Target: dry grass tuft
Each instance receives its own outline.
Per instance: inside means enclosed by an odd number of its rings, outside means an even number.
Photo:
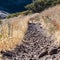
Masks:
[[[28,27],[28,21],[29,21],[29,18],[27,16],[20,17],[18,16],[18,17],[11,18],[8,20],[8,19],[4,20],[1,26],[2,27],[2,31],[0,32],[2,34],[2,38],[0,39],[0,51],[5,51],[8,50],[10,51],[15,48],[17,45],[20,45],[22,43],[23,38],[27,30]],[[1,32],[2,32],[2,33]]]

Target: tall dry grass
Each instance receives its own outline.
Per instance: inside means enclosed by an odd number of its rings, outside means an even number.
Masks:
[[[55,43],[59,48],[60,46],[60,5],[57,5],[57,6],[50,8],[46,10],[41,13],[40,14],[40,23],[42,24],[43,28],[44,28],[48,31],[46,32],[49,32],[50,36],[51,34],[55,40],[54,44]],[[48,17],[48,18],[47,19],[47,17]]]
[[[0,51],[3,51],[10,50],[10,51],[14,49],[16,46],[21,44],[25,34],[28,28],[28,24],[29,18],[27,16],[23,16],[23,17],[18,16],[18,17],[11,18],[9,19],[5,19],[2,24],[2,30],[3,34],[2,32],[2,38],[0,40]],[[8,23],[9,23],[10,27],[9,29]],[[10,33],[9,34],[9,32],[10,32]]]

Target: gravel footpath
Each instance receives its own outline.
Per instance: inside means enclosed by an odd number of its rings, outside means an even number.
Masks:
[[[29,27],[24,39],[22,44],[19,46],[18,45],[16,49],[15,47],[15,50],[11,52],[10,51],[4,52],[3,51],[1,52],[3,55],[2,60],[60,60],[60,48],[58,48],[53,44],[54,40],[50,38],[52,37],[50,36],[51,37],[46,37],[46,32],[41,26],[41,24],[37,23],[29,23]]]

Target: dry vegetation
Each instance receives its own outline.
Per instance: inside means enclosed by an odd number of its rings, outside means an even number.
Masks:
[[[19,16],[18,17],[12,18],[8,19],[10,20],[6,19],[2,21],[2,23],[1,25],[0,23],[1,27],[0,31],[1,29],[0,34],[0,52],[2,50],[3,51],[8,50],[12,50],[13,49],[18,45],[22,43],[22,40],[26,31],[27,31],[28,26],[28,22],[29,18],[26,16],[23,17]]]
[[[57,5],[57,6],[50,8],[49,9],[44,11],[40,13],[37,13],[25,16],[20,16],[19,14],[19,16],[8,19],[3,20],[3,23],[1,24],[2,28],[2,32],[0,34],[0,51],[3,50],[9,50],[13,49],[18,45],[22,43],[22,40],[26,31],[27,31],[28,25],[28,21],[31,23],[40,23],[44,30],[45,29],[47,32],[46,31],[47,35],[47,36],[51,36],[52,35],[55,40],[55,42],[53,42],[59,46],[60,46],[60,5]]]
[[[44,11],[37,15],[39,16],[37,17],[32,20],[37,21],[42,24],[41,25],[45,30],[46,28],[47,33],[48,32],[47,36],[48,36],[52,35],[55,40],[55,42],[54,43],[58,46],[60,46],[60,5],[57,5],[57,6],[50,8]],[[36,18],[37,18],[37,19],[36,20]]]
[[[43,12],[30,15],[27,17],[30,17],[30,23],[41,23],[41,25],[43,28],[44,29],[47,31],[47,36],[52,36],[54,38],[55,42],[54,42],[59,48],[60,44],[60,5],[57,5],[55,6],[43,11]]]

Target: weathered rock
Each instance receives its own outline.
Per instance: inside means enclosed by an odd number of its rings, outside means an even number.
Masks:
[[[50,47],[49,51],[48,49],[48,54],[50,55],[57,54],[58,50],[57,48]]]
[[[48,51],[45,49],[43,49],[40,53],[39,58],[40,58],[48,54]]]

